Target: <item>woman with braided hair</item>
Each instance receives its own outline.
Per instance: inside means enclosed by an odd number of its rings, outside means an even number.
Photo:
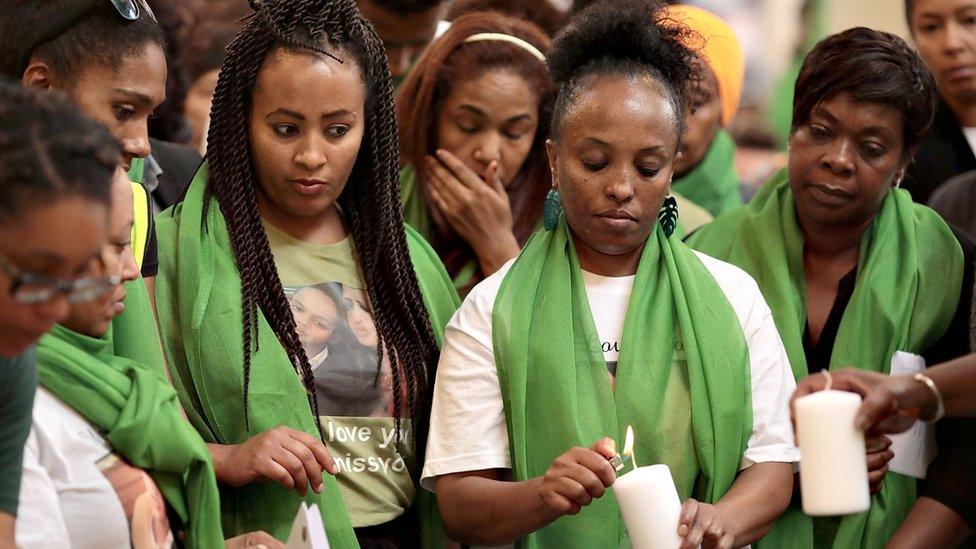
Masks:
[[[486,546],[517,542],[524,547],[617,547],[629,541],[612,490],[614,445],[630,424],[636,431],[636,462],[668,464],[684,503],[674,536],[682,538],[682,548],[744,546],[762,537],[789,503],[796,452],[788,419],[788,399],[794,386],[781,340],[756,283],[740,269],[691,250],[672,234],[676,224],[673,200],[667,196],[684,128],[684,102],[693,78],[694,52],[683,45],[687,27],[665,23],[658,4],[644,0],[600,1],[578,15],[554,41],[547,65],[559,89],[547,148],[553,191],[546,203],[545,228],[531,238],[518,257],[474,288],[448,326],[438,369],[423,484],[436,491],[446,530],[459,541]]]
[[[296,0],[259,3],[228,50],[215,92],[207,159],[181,203],[161,216],[158,223],[162,261],[157,294],[163,337],[175,385],[190,420],[209,444],[221,489],[225,534],[262,529],[282,539],[286,535],[302,500],[319,505],[333,547],[378,544],[417,546],[419,526],[431,525],[414,482],[423,445],[440,333],[458,299],[438,258],[420,237],[404,227],[398,200],[396,123],[384,46],[351,0]],[[361,384],[364,372],[351,363],[325,360],[313,373],[288,297],[303,287],[335,283],[365,291],[379,337],[369,383]],[[368,393],[380,384],[383,360],[389,361],[392,376],[390,405],[384,417],[326,416],[316,387],[343,388],[344,399],[355,386]]]

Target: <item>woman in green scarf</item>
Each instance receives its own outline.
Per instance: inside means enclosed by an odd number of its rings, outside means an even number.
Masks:
[[[555,192],[545,224],[515,260],[474,288],[447,328],[437,379],[423,483],[436,491],[447,531],[461,542],[489,545],[517,542],[523,546],[615,548],[628,540],[612,490],[615,474],[608,461],[628,424],[637,430],[636,463],[667,463],[685,502],[677,532],[687,548],[744,546],[761,537],[790,501],[792,465],[796,458],[786,403],[794,385],[781,341],[756,284],[740,270],[690,250],[671,234],[675,225],[673,202],[667,196],[680,141],[686,87],[692,79],[692,52],[681,44],[686,28],[662,25],[656,3],[618,0],[601,2],[580,13],[556,40],[547,64],[560,88],[548,150]]]
[[[157,219],[162,263],[156,295],[165,348],[174,383],[189,419],[209,444],[220,488],[225,533],[262,529],[284,540],[303,500],[319,506],[332,548],[385,543],[409,548],[436,539],[436,514],[418,494],[416,483],[426,427],[441,330],[457,305],[457,296],[434,252],[415,232],[405,230],[398,201],[396,128],[388,69],[382,43],[351,0],[293,0],[260,2],[230,47],[217,84],[208,139],[208,161],[195,178],[182,202]]]
[[[110,339],[106,337],[113,319],[124,310],[125,284],[140,274],[132,251],[133,191],[125,172],[119,168],[113,181],[108,240],[92,267],[92,274],[104,282],[102,295],[93,301],[73,304],[67,318],[41,339],[37,351],[40,387],[34,404],[32,432],[26,443],[20,511],[17,518],[17,546],[27,548],[59,546],[136,547],[170,547],[178,540],[193,548],[210,548],[224,545],[220,524],[219,498],[209,453],[203,440],[183,417],[175,391],[159,373],[136,362],[115,356]],[[262,543],[269,547],[280,545],[267,534],[259,532],[227,540],[227,547],[242,547]]]
[[[859,27],[825,39],[808,54],[797,81],[788,169],[767,183],[747,207],[720,218],[691,237],[692,247],[737,265],[755,277],[771,307],[797,379],[825,369],[854,367],[886,374],[915,370],[968,353],[974,248],[928,208],[913,204],[908,193],[897,188],[915,149],[934,119],[935,83],[920,59],[900,37]],[[841,518],[809,519],[794,506],[766,540],[774,547],[881,547],[900,538],[895,532],[931,532],[921,536],[927,546],[951,546],[953,538],[934,533],[939,524],[953,524],[943,531],[965,532],[974,479],[968,463],[971,459],[970,434],[945,436],[955,428],[949,423],[940,425],[939,456],[929,470],[924,495],[916,501],[916,479],[887,470],[893,455],[886,437],[868,439],[869,477],[874,495],[870,511]]]
[[[738,110],[745,72],[745,60],[741,45],[734,31],[716,15],[698,7],[678,4],[666,7],[665,12],[668,19],[689,28],[692,32],[686,39],[686,45],[697,53],[696,65],[698,76],[690,91],[686,115],[686,130],[682,137],[681,154],[675,165],[675,178],[672,184],[672,190],[712,216],[717,216],[741,206],[740,180],[735,167],[735,144],[726,129]],[[682,209],[684,219],[682,227],[686,235],[712,219],[691,207]],[[693,210],[693,219],[686,214],[689,210]]]
[[[538,227],[550,178],[545,149],[554,94],[543,59],[551,41],[534,23],[493,12],[459,17],[444,34],[432,42],[398,91],[396,99],[402,168],[400,176],[404,220],[431,242],[462,295],[515,256]]]

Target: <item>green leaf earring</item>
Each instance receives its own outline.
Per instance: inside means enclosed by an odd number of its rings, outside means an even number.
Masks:
[[[559,217],[562,212],[562,206],[559,191],[553,187],[548,193],[545,199],[543,215],[544,228],[548,231],[553,230],[558,223]]]
[[[678,217],[678,209],[676,201],[673,196],[667,196],[665,199],[661,209],[658,214],[658,218],[664,231],[666,237],[670,237],[674,232]]]

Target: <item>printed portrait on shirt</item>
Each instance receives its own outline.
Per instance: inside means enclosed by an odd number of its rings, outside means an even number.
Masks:
[[[167,549],[174,546],[174,538],[168,522],[165,500],[155,483],[146,472],[131,465],[115,454],[110,454],[101,460],[96,465],[115,490],[130,525],[131,542],[134,549]]]
[[[298,336],[312,368],[320,413],[325,416],[376,417],[387,417],[391,415],[392,389],[392,374],[388,358],[384,356],[382,368],[377,368],[379,337],[367,295],[364,290],[335,282],[328,282],[307,286],[285,288],[296,324]]]

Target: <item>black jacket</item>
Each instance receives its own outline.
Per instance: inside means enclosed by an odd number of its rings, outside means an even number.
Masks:
[[[902,186],[911,193],[915,202],[927,204],[931,193],[945,181],[959,174],[976,169],[976,157],[964,135],[961,127],[948,105],[941,101],[930,133],[921,143],[915,155],[914,161],[909,167]]]

